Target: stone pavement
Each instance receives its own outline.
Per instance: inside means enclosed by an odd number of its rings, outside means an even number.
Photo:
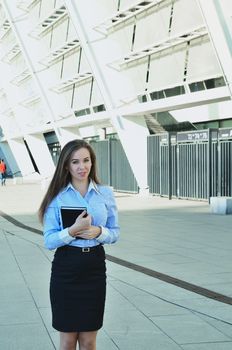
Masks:
[[[104,326],[99,332],[97,350],[103,350],[232,350],[232,307],[229,303],[232,299],[232,215],[223,216],[210,213],[208,203],[195,201],[180,200],[130,194],[116,193],[121,230],[121,238],[117,244],[105,247],[108,255],[107,266],[108,282],[106,308]],[[44,193],[39,184],[28,184],[14,185],[9,179],[7,185],[0,188],[0,325],[0,350],[43,350],[58,349],[59,338],[57,332],[51,328],[51,316],[48,291],[51,261],[54,253],[44,248],[42,236],[31,229],[42,230],[38,222],[36,212]]]

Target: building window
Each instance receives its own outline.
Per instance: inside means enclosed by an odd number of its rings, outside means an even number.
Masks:
[[[189,84],[189,87],[191,92],[195,92],[200,91],[205,89],[204,83],[202,81],[200,82],[196,82]]]
[[[164,91],[162,90],[158,91],[155,91],[150,93],[150,96],[152,100],[155,100],[165,98]]]

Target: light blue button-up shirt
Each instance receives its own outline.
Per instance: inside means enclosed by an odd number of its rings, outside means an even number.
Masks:
[[[115,200],[113,192],[109,186],[96,185],[92,180],[89,185],[88,190],[84,197],[73,187],[71,183],[56,196],[49,205],[45,212],[44,219],[44,239],[46,248],[52,250],[62,246],[67,245],[82,247],[90,247],[101,244],[108,244],[115,243],[119,237],[118,214]],[[101,226],[103,232],[97,238],[88,240],[71,237],[68,232],[68,228],[63,229],[62,225],[60,209],[62,206],[79,207],[86,207],[88,214],[90,214],[92,218],[92,225],[97,226]]]

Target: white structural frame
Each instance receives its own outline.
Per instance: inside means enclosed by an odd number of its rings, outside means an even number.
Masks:
[[[116,107],[117,103],[111,90],[112,85],[108,83],[109,79],[105,66],[101,62],[101,53],[94,48],[94,30],[88,29],[84,24],[83,20],[86,14],[82,12],[83,4],[77,8],[77,3],[73,0],[66,0],[65,4],[71,18],[73,18],[73,22],[79,37],[80,41],[101,91],[108,114],[109,114],[110,120],[116,131],[122,144],[141,192],[147,191],[148,186],[147,183],[147,147],[146,140],[149,133],[144,119],[140,117],[139,119],[135,118],[123,118],[123,116],[119,114]],[[143,154],[143,156],[138,164],[137,157],[138,154]]]
[[[48,131],[55,133],[61,146],[72,137],[88,137],[100,135],[101,131],[107,128],[117,133],[136,179],[141,193],[147,189],[147,137],[149,133],[145,118],[149,114],[167,111],[171,112],[230,101],[232,97],[232,44],[231,25],[220,0],[195,0],[191,2],[204,19],[188,26],[176,26],[176,30],[171,31],[172,11],[176,5],[186,4],[185,0],[172,1],[160,0],[138,2],[123,10],[116,11],[116,4],[110,16],[103,14],[107,12],[103,6],[107,1],[99,1],[102,8],[96,3],[89,0],[66,0],[53,2],[53,5],[45,0],[38,6],[39,0],[27,0],[15,1],[15,4],[7,0],[0,0],[7,15],[2,17],[0,28],[0,43],[5,42],[3,60],[12,71],[6,89],[18,89],[21,100],[15,100],[11,106],[4,104],[4,91],[0,91],[3,99],[1,116],[16,114],[17,108],[26,122],[21,124],[18,132],[5,134],[5,139],[15,150],[18,142],[23,149],[23,138],[30,142],[32,155],[39,160],[39,156],[36,148],[39,144],[44,151],[47,146],[42,134]],[[161,56],[169,55],[179,45],[185,46],[194,39],[205,40],[206,36],[215,64],[218,68],[214,75],[207,71],[202,80],[188,80],[186,74],[191,50],[187,49],[181,57],[183,74],[172,81],[166,80],[156,85],[157,90],[153,89],[153,82],[151,74],[156,54],[162,52]],[[146,41],[147,45],[143,47],[143,26],[146,21],[146,14],[152,22],[152,16],[162,10],[168,4],[168,12],[164,14],[168,24],[166,36],[152,37]],[[185,94],[153,100],[156,92],[184,86]],[[208,90],[194,92],[190,88],[191,82],[202,83],[210,78],[216,85]],[[94,113],[93,106],[91,98],[96,91],[96,100],[101,102],[94,107],[104,104],[105,111]],[[144,83],[135,87],[137,82],[136,77],[138,67],[142,67],[140,72]],[[40,125],[40,104],[45,107],[47,122],[42,119]],[[31,118],[28,125],[26,116],[33,112],[38,116],[38,124]],[[17,65],[21,52],[28,68]],[[8,41],[6,35],[11,29],[17,41]],[[80,50],[78,70],[75,64],[77,60],[75,50]],[[147,102],[139,103],[138,96],[148,97]],[[32,56],[27,47],[28,43],[35,47]],[[41,18],[33,20],[36,11],[40,12]],[[146,58],[146,63],[137,65],[137,61]],[[219,81],[222,76],[227,86],[215,87],[224,84]],[[197,56],[200,50],[196,51],[192,55],[197,63]],[[88,134],[85,130],[92,129],[96,134]],[[32,24],[31,30],[24,29],[27,24]],[[36,91],[33,90],[31,80],[35,81]],[[91,3],[92,5],[91,14],[86,7]],[[129,67],[137,67],[130,75]],[[89,114],[80,116],[76,112],[85,112]],[[99,87],[100,92],[94,90],[94,86]],[[46,157],[48,161],[50,155],[47,150]],[[38,47],[39,58],[35,58]],[[19,25],[25,20],[25,27]],[[94,84],[87,84],[91,78]],[[92,25],[95,17],[100,17]],[[43,165],[38,161],[44,173]],[[136,34],[139,33],[136,45]],[[34,12],[30,19],[30,11]],[[69,15],[70,21],[65,21]],[[56,107],[54,101],[59,102]],[[63,99],[66,104],[62,105]]]

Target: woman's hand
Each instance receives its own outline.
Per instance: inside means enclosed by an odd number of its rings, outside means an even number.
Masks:
[[[84,239],[93,239],[98,237],[101,233],[101,227],[97,226],[91,226],[87,229],[84,229],[80,231],[79,232],[78,236],[76,236]]]
[[[87,230],[91,227],[91,215],[87,214],[87,213],[85,209],[79,216],[78,216],[75,222],[72,226],[70,226],[68,230],[70,236],[71,235],[72,237],[76,237],[82,233]],[[85,217],[84,217],[86,214],[88,215]]]

